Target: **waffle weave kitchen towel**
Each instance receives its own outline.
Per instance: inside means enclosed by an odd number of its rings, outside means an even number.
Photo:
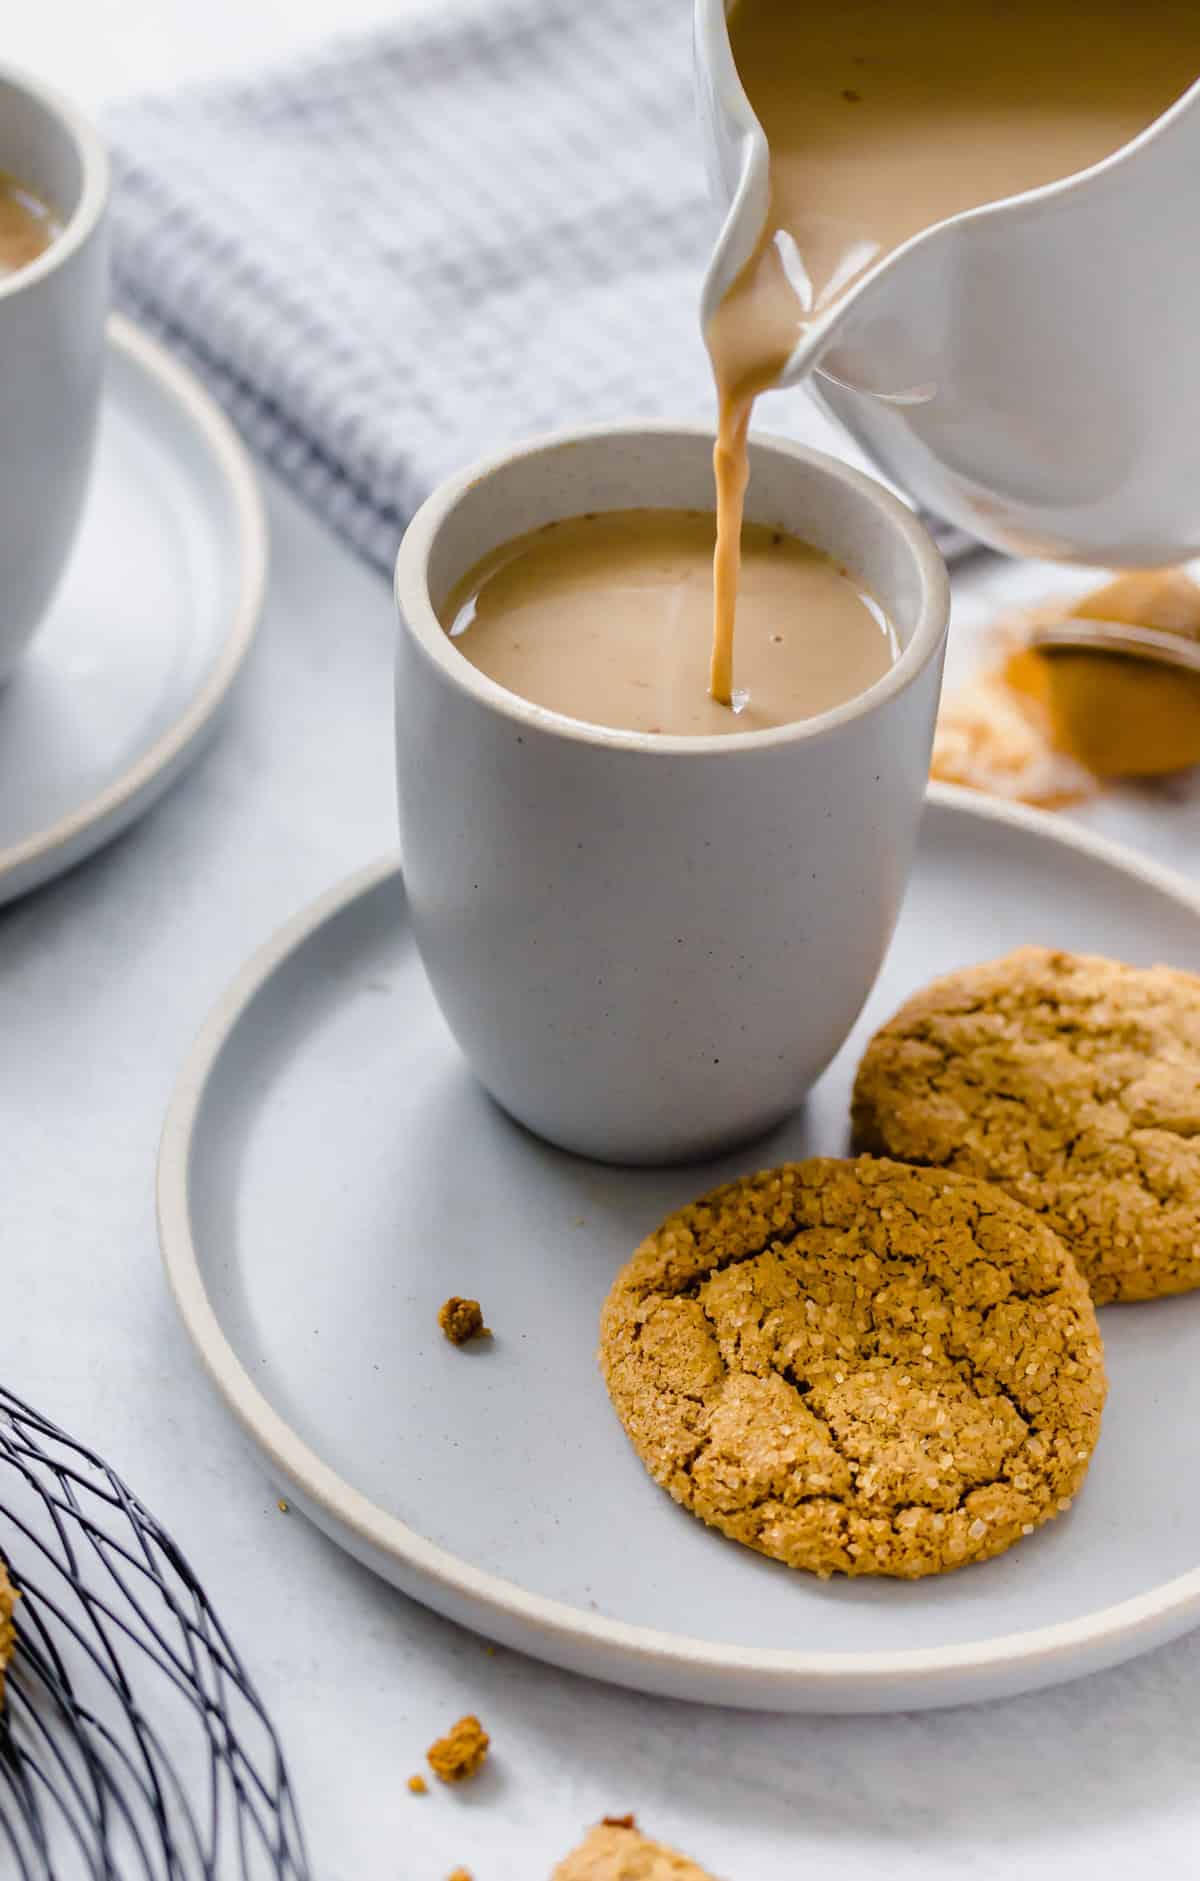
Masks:
[[[712,418],[713,395],[696,318],[701,278],[716,227],[693,109],[689,0],[439,0],[391,27],[331,46],[273,74],[127,104],[109,119],[116,160],[115,261],[119,301],[197,367],[247,436],[331,524],[381,567],[390,565],[406,519],[437,480],[480,455],[538,431],[626,415]],[[799,394],[776,395],[763,420],[853,456],[847,441]]]

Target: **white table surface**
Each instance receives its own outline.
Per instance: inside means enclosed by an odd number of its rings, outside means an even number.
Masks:
[[[341,1556],[298,1516],[280,1514],[262,1468],[227,1423],[176,1322],[159,1270],[151,1195],[157,1134],[173,1076],[204,1015],[247,954],[300,905],[393,842],[390,672],[392,621],[388,588],[270,482],[274,572],[261,640],[218,746],[154,814],[103,856],[0,916],[0,1027],[5,1075],[0,1231],[5,1291],[3,1381],[105,1452],[173,1531],[214,1597],[282,1730],[320,1881],[438,1881],[461,1863],[480,1881],[537,1881],[596,1816],[629,1810],[733,1881],[782,1881],[811,1872],[850,1881],[1019,1876],[1023,1880],[1200,1875],[1200,1637],[1060,1692],[948,1714],[828,1722],[694,1710],[587,1684],[501,1651],[423,1612]],[[373,0],[39,0],[6,9],[1,55],[41,68],[92,108],[131,90],[239,68],[323,35],[399,11]],[[412,1799],[404,1785],[430,1738],[466,1709],[478,1710],[494,1735],[494,1759],[469,1793]],[[1146,816],[1148,844],[1178,862],[1193,850],[1196,811],[1182,806],[1168,825]]]

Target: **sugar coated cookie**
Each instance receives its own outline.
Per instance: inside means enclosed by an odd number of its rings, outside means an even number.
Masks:
[[[1072,1250],[1097,1302],[1141,1300],[1200,1286],[1200,977],[1165,967],[1135,968],[1102,958],[1025,947],[1002,959],[952,974],[917,994],[874,1036],[861,1062],[852,1105],[857,1145],[913,1163],[957,1170],[993,1182],[1042,1215]]]
[[[635,1448],[653,1477],[684,1507],[738,1541],[799,1569],[915,1578],[995,1555],[1067,1507],[1083,1481],[1098,1435],[1106,1387],[1101,1343],[1089,1293],[1069,1253],[1045,1223],[998,1190],[965,1177],[865,1158],[853,1162],[824,1159],[772,1170],[725,1187],[672,1216],[645,1241],[617,1278],[603,1311],[600,1360],[611,1398]]]

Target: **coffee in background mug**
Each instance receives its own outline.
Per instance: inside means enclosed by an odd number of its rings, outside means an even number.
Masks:
[[[39,258],[63,230],[54,210],[17,178],[0,173],[0,280],[10,277]]]

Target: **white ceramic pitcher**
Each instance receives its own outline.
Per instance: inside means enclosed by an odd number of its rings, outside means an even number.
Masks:
[[[1065,181],[950,218],[917,235],[868,272],[829,312],[814,321],[788,363],[784,384],[804,380],[887,475],[924,505],[1008,552],[1068,561],[1144,566],[1179,562],[1200,552],[1200,252],[1195,235],[1200,203],[1200,89],[1198,82],[1156,123],[1109,159]],[[765,137],[738,78],[727,33],[725,0],[695,0],[698,87],[711,179],[727,215],[702,292],[704,321],[754,249],[768,210],[768,155]]]

